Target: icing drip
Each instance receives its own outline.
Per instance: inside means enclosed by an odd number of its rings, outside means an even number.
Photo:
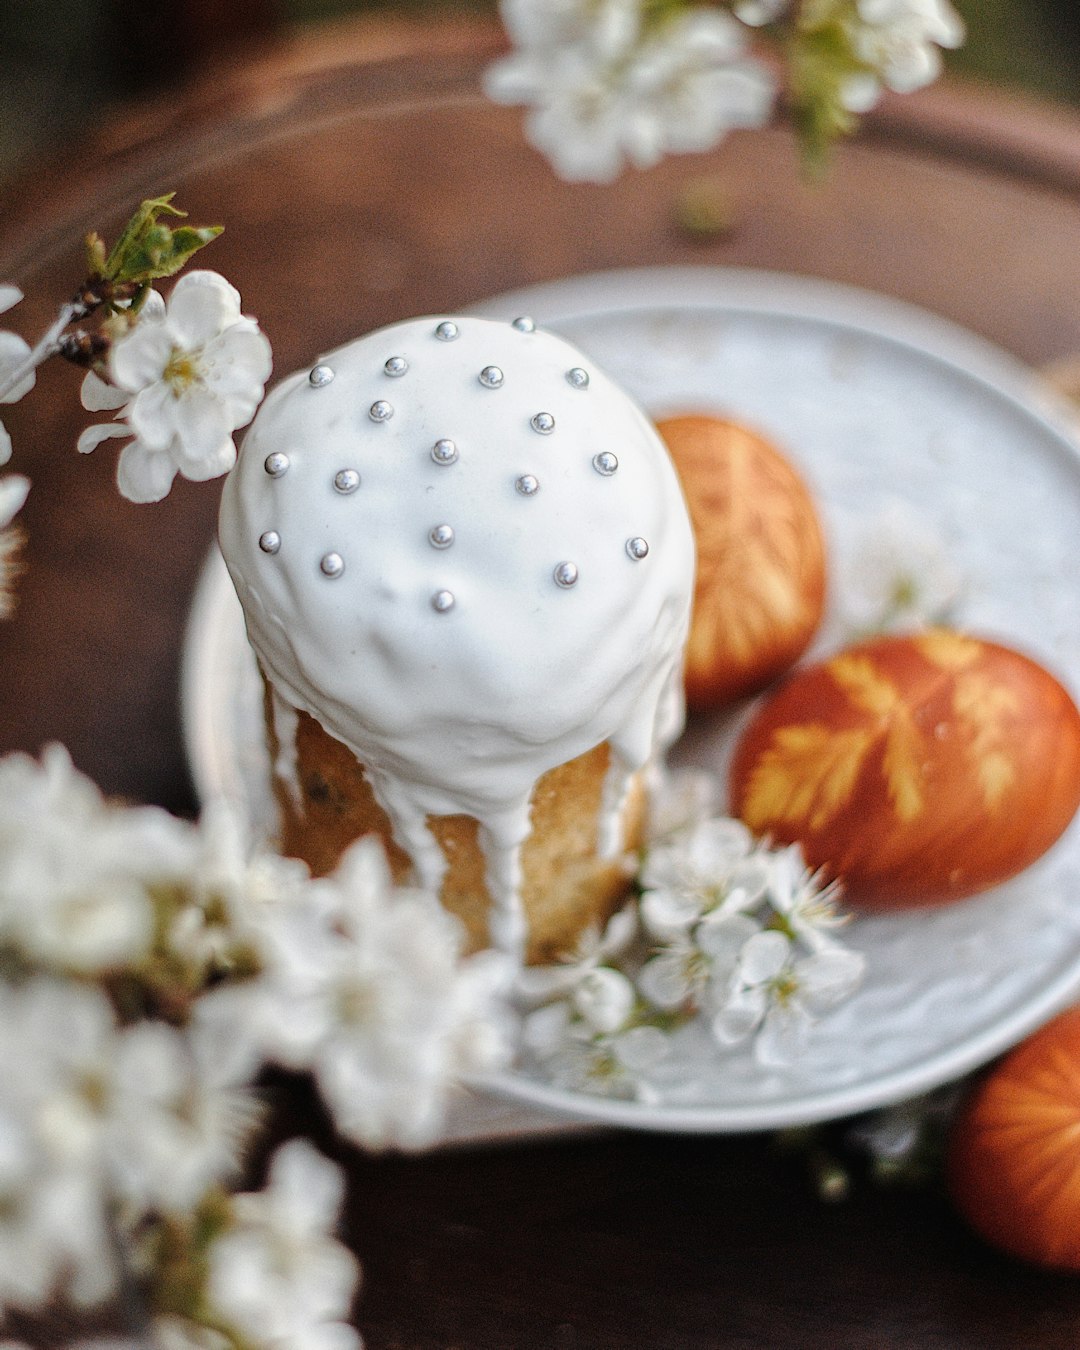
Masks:
[[[275,692],[275,728],[281,704],[306,711],[355,754],[422,884],[438,891],[447,863],[426,822],[431,816],[468,815],[477,820],[492,901],[489,925],[493,944],[517,954],[524,944],[520,850],[528,835],[531,792],[544,773],[608,741],[612,752],[598,825],[600,854],[613,859],[622,851],[626,799],[631,779],[671,743],[682,726],[679,675],[693,588],[693,541],[682,495],[664,445],[640,410],[577,350],[551,334],[469,317],[455,321],[453,340],[436,336],[437,319],[413,320],[370,335],[322,358],[334,378],[316,387],[304,372],[285,380],[267,399],[249,431],[223,494],[219,537],[259,659]],[[405,362],[393,385],[393,416],[374,421],[369,410],[386,397],[388,359]],[[282,781],[295,780],[295,764],[279,755]],[[258,545],[269,530],[280,540],[272,555]],[[289,471],[276,476],[265,466],[286,457]],[[585,369],[588,381],[572,384],[566,372]],[[599,473],[597,456],[617,467]]]
[[[299,723],[298,711],[282,698],[276,686],[270,682],[270,706],[272,726],[277,749],[272,768],[273,774],[284,787],[293,806],[298,812],[302,810],[303,800],[298,771],[298,760],[296,739]]]

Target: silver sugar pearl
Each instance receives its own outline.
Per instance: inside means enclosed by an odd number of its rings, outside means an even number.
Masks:
[[[380,399],[375,401],[369,409],[369,416],[372,421],[379,423],[388,421],[393,415],[393,406],[385,400]]]
[[[275,531],[271,530],[263,533],[260,537],[258,542],[260,548],[263,552],[271,555],[275,554],[279,551],[281,544],[281,540],[280,535]]]
[[[516,317],[512,322],[512,327],[518,331],[524,333],[529,333],[534,332],[536,326],[534,321],[531,317],[525,316]]]
[[[442,341],[451,341],[455,339],[459,336],[459,330],[457,325],[451,321],[443,321],[438,324],[435,330],[435,336]]]
[[[356,491],[360,484],[360,474],[354,469],[349,468],[340,470],[334,475],[333,486],[336,492],[343,495],[348,495]]]
[[[498,388],[503,384],[504,378],[503,372],[498,366],[490,365],[483,368],[479,375],[479,381],[484,387],[491,388]]]
[[[547,435],[552,433],[555,427],[555,420],[552,414],[548,412],[539,412],[531,418],[530,423],[533,429],[540,434]]]
[[[439,590],[431,597],[431,604],[435,612],[444,613],[452,609],[455,603],[455,598],[452,592],[448,590]]]
[[[309,376],[309,384],[315,388],[322,388],[330,384],[335,379],[335,371],[326,364],[318,364],[311,369]]]
[[[431,457],[435,463],[445,466],[452,464],[458,459],[458,450],[455,442],[448,438],[441,438],[434,443],[431,452]]]
[[[579,578],[579,572],[576,564],[570,561],[565,561],[558,564],[553,571],[554,580],[561,588],[570,588],[576,584]]]
[[[289,456],[281,452],[273,452],[267,456],[264,462],[265,472],[273,478],[278,478],[285,474],[290,466]]]
[[[449,547],[454,543],[455,535],[453,527],[447,524],[441,524],[433,527],[429,532],[428,536],[430,544],[435,548],[441,550]]]
[[[399,377],[405,374],[408,369],[408,362],[403,356],[391,356],[384,364],[383,368],[386,375],[392,377]]]
[[[533,474],[524,474],[517,478],[515,484],[515,488],[518,493],[523,496],[532,496],[539,490],[539,481]]]
[[[597,454],[593,457],[592,462],[594,469],[603,476],[611,476],[618,470],[618,459],[614,453],[606,451]]]
[[[647,541],[641,537],[632,537],[626,541],[626,550],[630,558],[636,561],[644,559],[649,554],[649,546]]]
[[[566,378],[569,384],[576,389],[584,389],[589,386],[590,378],[587,371],[578,367],[574,367],[566,372]]]
[[[320,564],[320,568],[323,574],[329,578],[336,578],[342,575],[345,565],[341,555],[335,552],[329,552],[322,557]]]

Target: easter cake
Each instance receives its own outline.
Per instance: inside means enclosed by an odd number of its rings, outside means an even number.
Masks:
[[[220,540],[264,679],[283,848],[325,874],[352,840],[370,832],[383,837],[395,874],[430,887],[465,924],[472,948],[492,945],[532,962],[552,961],[615,909],[629,887],[628,855],[639,843],[650,774],[682,726],[682,660],[694,583],[694,543],[684,500],[665,446],[638,406],[573,346],[527,321],[432,317],[406,321],[362,337],[283,381],[269,396],[247,435],[221,501]]]

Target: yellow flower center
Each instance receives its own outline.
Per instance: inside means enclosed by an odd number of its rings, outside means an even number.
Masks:
[[[175,347],[163,372],[163,378],[176,398],[201,379],[201,367],[193,354]]]

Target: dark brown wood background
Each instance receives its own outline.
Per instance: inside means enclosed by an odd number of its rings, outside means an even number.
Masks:
[[[487,24],[359,22],[279,41],[254,57],[233,56],[180,92],[97,125],[63,160],[10,186],[0,214],[0,278],[21,284],[29,299],[4,321],[32,335],[81,278],[79,239],[90,226],[111,234],[140,198],[174,188],[195,220],[227,226],[204,260],[233,280],[273,341],[279,374],[361,331],[412,314],[450,311],[507,288],[604,267],[673,263],[752,265],[858,283],[922,305],[963,323],[1037,365],[1080,350],[1080,118],[969,88],[943,88],[885,104],[817,187],[800,182],[792,140],[784,129],[731,138],[715,155],[675,159],[604,188],[560,184],[522,140],[519,114],[484,102],[476,79],[501,40]],[[367,1272],[358,1318],[371,1350],[760,1350],[783,1346],[855,1350],[989,1350],[1018,1346],[1063,1350],[1080,1344],[1080,1282],[1020,1266],[988,1250],[963,1228],[940,1193],[859,1187],[843,1205],[817,1200],[802,1161],[765,1138],[686,1138],[617,1134],[418,1158],[367,1158],[339,1148],[352,1178],[347,1229]],[[60,739],[106,790],[184,810],[195,809],[178,727],[178,660],[192,587],[213,534],[218,485],[180,483],[165,504],[133,507],[115,493],[111,447],[78,458],[77,373],[46,368],[33,395],[3,414],[17,446],[12,466],[35,480],[23,518],[29,537],[18,615],[0,628],[0,751]],[[731,229],[711,239],[693,239],[678,224],[680,196],[700,179],[730,207]],[[303,1090],[290,1091],[292,1118],[309,1112]]]

